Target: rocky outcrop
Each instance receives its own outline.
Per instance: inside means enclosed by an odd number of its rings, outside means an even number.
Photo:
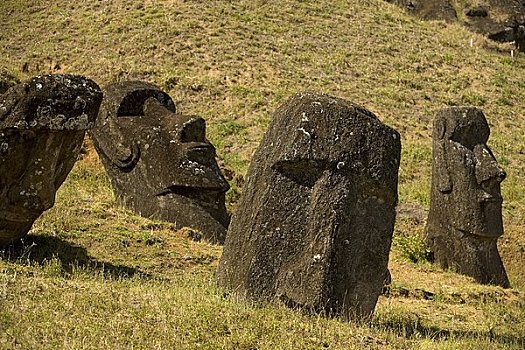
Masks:
[[[456,2],[445,0],[387,0],[388,2],[395,3],[407,10],[407,12],[426,20],[445,20],[451,22],[460,22],[473,31],[484,35],[493,40],[501,42],[513,42],[519,51],[525,51],[525,2],[516,0],[491,0],[481,1],[472,6],[459,7]]]

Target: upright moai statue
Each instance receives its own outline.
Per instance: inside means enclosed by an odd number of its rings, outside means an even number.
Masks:
[[[400,137],[396,131],[380,122],[375,115],[363,108],[341,99],[322,94],[308,92],[296,94],[278,109],[268,130],[252,159],[243,193],[231,223],[217,273],[218,284],[254,301],[268,301],[279,299],[291,306],[324,312],[328,315],[342,315],[352,319],[368,318],[373,312],[385,278],[395,218],[398,172],[400,157]]]
[[[501,184],[506,175],[486,143],[489,137],[490,129],[482,111],[473,107],[451,107],[438,112],[434,121],[432,158],[432,180],[431,199],[425,240],[433,253],[435,261],[444,269],[451,268],[461,273],[472,277],[477,281],[484,284],[493,284],[508,287],[509,281],[497,249],[497,240],[503,233]]]
[[[87,129],[93,126],[102,98],[102,92],[96,83],[81,76],[65,75],[45,75],[35,77],[26,82],[13,86],[0,97],[0,246],[4,246],[26,235],[35,220],[46,210],[54,205],[56,191],[67,177],[77,159]]]
[[[94,145],[102,161],[118,200],[121,204],[142,216],[173,222],[179,227],[188,226],[199,230],[207,240],[223,244],[230,219],[225,206],[225,193],[229,188],[229,184],[222,175],[215,159],[215,149],[205,136],[205,120],[199,117],[177,114],[175,105],[170,96],[154,85],[138,81],[127,81],[108,85],[104,90],[104,97],[95,128],[89,132]]]

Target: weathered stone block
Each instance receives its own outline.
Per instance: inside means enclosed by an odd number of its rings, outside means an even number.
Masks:
[[[42,75],[12,87],[0,97],[0,246],[6,245],[26,235],[35,220],[46,210],[54,205],[56,191],[63,182],[77,159],[86,130],[93,126],[102,98],[102,93],[96,83],[81,76],[65,75]]]

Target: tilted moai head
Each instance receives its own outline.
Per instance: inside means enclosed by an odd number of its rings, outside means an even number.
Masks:
[[[474,107],[451,107],[438,112],[434,121],[433,140],[432,189],[426,240],[434,254],[436,260],[445,268],[453,267],[462,273],[472,276],[480,282],[499,284],[508,287],[508,280],[496,247],[496,239],[503,234],[502,211],[502,200],[500,185],[507,175],[499,165],[486,143],[489,137],[490,129],[483,113]]]
[[[83,140],[86,129],[93,126],[102,98],[102,93],[96,83],[83,77],[70,75],[46,75],[33,78],[24,83],[16,85],[0,96],[0,246],[6,245],[24,236],[29,230],[36,219],[46,210],[54,205],[56,191],[63,182],[77,159]]]
[[[142,216],[174,222],[180,227],[186,226],[199,229],[209,241],[223,243],[229,219],[225,206],[225,192],[229,189],[229,185],[222,175],[215,159],[215,149],[205,136],[205,120],[199,117],[177,114],[175,104],[169,96],[154,85],[138,81],[129,81],[109,85],[104,90],[104,98],[100,111],[96,126],[90,133],[97,151],[101,158],[119,202]]]
[[[383,286],[394,224],[400,151],[400,138],[397,132],[381,123],[371,112],[344,100],[326,95],[308,92],[297,94],[277,109],[272,122],[251,162],[242,196],[231,223],[217,273],[218,284],[256,301],[267,301],[277,298],[290,305],[325,312],[330,315],[344,315],[350,318],[365,318],[371,315]]]

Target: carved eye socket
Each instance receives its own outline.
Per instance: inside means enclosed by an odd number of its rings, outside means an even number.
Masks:
[[[329,168],[331,164],[329,161],[323,160],[301,159],[280,161],[272,165],[272,168],[284,176],[300,185],[312,188],[325,170]]]
[[[488,138],[487,134],[483,132],[485,130],[480,130],[473,124],[467,127],[457,130],[451,135],[451,140],[460,144],[466,147],[472,151],[476,145],[479,144],[485,143]]]
[[[156,100],[157,104],[165,108],[170,112],[175,113],[176,109],[175,105],[169,95],[161,91],[155,90],[135,90],[125,96],[120,103],[117,112],[117,117],[128,117],[145,116],[145,104],[150,99]],[[155,108],[159,108],[157,105]]]

